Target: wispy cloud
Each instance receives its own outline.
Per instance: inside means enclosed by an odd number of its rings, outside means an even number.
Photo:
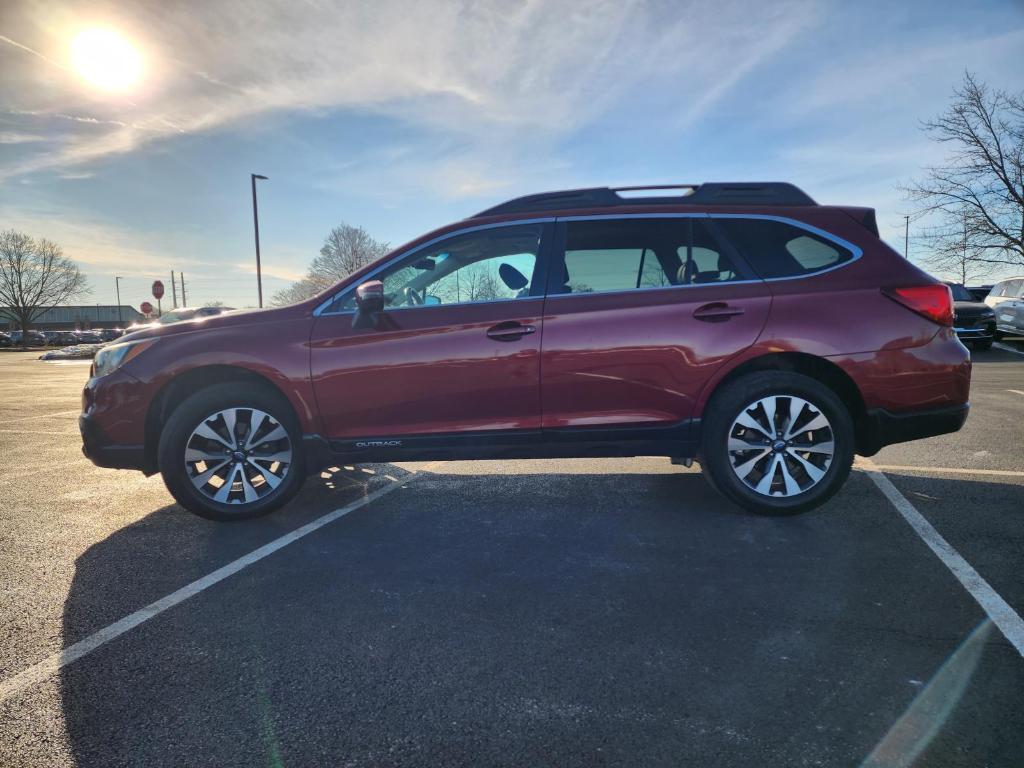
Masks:
[[[51,119],[106,126],[108,130],[68,138],[56,151],[31,155],[0,168],[0,177],[83,163],[179,133],[207,130],[265,112],[350,108],[384,113],[416,125],[457,133],[492,148],[510,137],[540,141],[564,135],[592,121],[652,78],[671,90],[692,121],[758,63],[782,47],[814,17],[812,0],[793,0],[753,5],[735,0],[694,0],[684,4],[637,0],[597,0],[584,4],[533,1],[513,4],[498,0],[470,3],[379,0],[371,5],[307,2],[299,11],[291,0],[236,0],[179,6],[155,2],[118,5],[112,14],[130,34],[134,29],[146,55],[148,86],[129,103],[105,105],[85,97],[71,76],[48,80],[49,92],[24,86],[13,94],[14,111],[28,119]],[[58,35],[37,5],[23,10],[22,28],[35,29],[40,42],[3,40],[55,64],[60,62],[44,43]],[[220,29],[245,45],[225,45]],[[69,111],[67,103],[92,107],[87,112]],[[479,182],[466,179],[463,189],[479,188]],[[27,56],[15,69],[28,68],[32,58]]]
[[[46,137],[41,135],[26,133],[7,131],[9,132],[0,132],[0,144],[21,144],[45,141]]]

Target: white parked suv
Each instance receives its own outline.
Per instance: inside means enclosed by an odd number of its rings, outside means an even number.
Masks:
[[[996,332],[995,337],[999,339],[1006,335],[1024,336],[1024,277],[1017,277],[1004,280],[995,284],[985,299],[985,303],[995,311],[996,317]]]

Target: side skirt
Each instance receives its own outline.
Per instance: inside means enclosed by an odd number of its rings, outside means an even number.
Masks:
[[[581,427],[535,430],[496,431],[374,437],[328,440],[319,435],[304,435],[309,469],[314,472],[333,462],[362,463],[405,461],[568,458],[658,456],[694,458],[699,444],[700,419],[691,419],[668,426]]]

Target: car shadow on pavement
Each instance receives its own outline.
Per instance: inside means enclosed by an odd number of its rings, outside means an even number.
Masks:
[[[978,621],[976,606],[947,583],[941,567],[926,558],[909,566],[899,543],[919,544],[860,472],[837,499],[810,515],[777,519],[747,516],[720,499],[696,472],[479,474],[463,465],[423,472],[406,485],[230,577],[62,669],[59,683],[67,731],[77,765],[680,765],[854,764],[864,757],[916,695],[907,678],[926,680]],[[284,511],[263,520],[229,525],[210,523],[167,506],[93,546],[79,558],[63,616],[66,646],[315,517],[359,498],[400,467],[329,470]],[[998,666],[990,671],[1018,688],[1023,680]]]

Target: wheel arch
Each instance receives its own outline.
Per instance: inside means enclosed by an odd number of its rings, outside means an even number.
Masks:
[[[151,402],[146,414],[144,453],[146,474],[152,474],[158,471],[157,452],[161,431],[169,416],[178,405],[191,395],[207,387],[223,383],[238,383],[255,384],[279,396],[286,403],[298,423],[302,425],[302,420],[294,404],[284,391],[268,377],[249,368],[226,364],[212,364],[194,368],[172,378],[163,385]]]
[[[865,401],[859,388],[852,378],[841,367],[827,359],[806,353],[787,351],[767,353],[742,361],[723,373],[705,388],[699,405],[701,414],[713,399],[716,392],[742,376],[761,371],[786,371],[810,376],[832,389],[848,407],[854,425],[857,453],[871,452],[869,446],[869,423]]]

